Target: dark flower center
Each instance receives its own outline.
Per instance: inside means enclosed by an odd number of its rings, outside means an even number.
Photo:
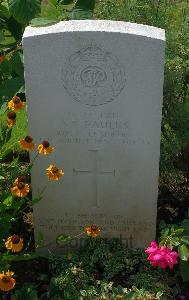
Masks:
[[[27,136],[26,135],[25,140],[27,143],[32,143],[33,140],[31,136]]]
[[[46,140],[45,139],[42,143],[42,144],[44,148],[48,148],[50,145],[50,143]]]
[[[9,118],[7,119],[15,120],[16,118],[16,113],[14,112],[8,112],[7,117]]]
[[[97,226],[98,225],[94,224],[92,225],[91,226],[91,230],[93,231],[97,230]]]
[[[17,235],[13,235],[11,239],[11,242],[14,244],[18,244],[20,241],[20,237]]]
[[[13,103],[16,104],[20,103],[20,98],[16,96],[13,98]]]
[[[18,185],[17,186],[19,190],[20,190],[24,189],[25,185],[23,182],[18,182]]]
[[[9,283],[10,282],[10,278],[6,276],[5,275],[2,279],[3,283]]]
[[[19,176],[18,178],[18,182],[23,182],[21,183],[26,182],[26,178],[23,176]]]
[[[59,172],[57,171],[59,171],[57,167],[53,167],[52,170],[52,172],[55,174]]]

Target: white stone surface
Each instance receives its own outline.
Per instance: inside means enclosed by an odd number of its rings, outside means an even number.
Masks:
[[[87,21],[66,21],[49,27],[39,28],[26,27],[23,39],[26,85],[30,134],[34,137],[36,144],[47,138],[56,150],[51,156],[39,157],[32,171],[32,187],[34,196],[46,185],[43,200],[34,207],[35,225],[35,234],[43,232],[46,242],[53,240],[59,233],[70,234],[79,234],[85,226],[95,223],[101,226],[103,237],[120,237],[128,247],[144,247],[155,237],[159,158],[162,99],[164,56],[165,37],[162,29],[137,24],[108,21]],[[64,169],[66,175],[58,182],[49,182],[45,174],[45,170],[53,162],[59,167]],[[55,248],[57,252],[63,250]],[[79,245],[74,242],[72,246]]]
[[[131,34],[139,35],[157,39],[165,40],[165,30],[151,26],[141,24],[126,22],[119,21],[101,20],[87,20],[83,21],[79,20],[72,20],[68,21],[60,22],[56,24],[51,26],[41,27],[32,27],[28,26],[25,30],[24,37],[27,37],[37,35],[42,35],[52,33],[63,32],[67,32],[84,31],[84,32],[88,31],[93,32],[93,31],[100,32],[117,32]]]

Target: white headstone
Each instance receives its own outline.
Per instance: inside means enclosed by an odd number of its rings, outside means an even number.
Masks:
[[[39,157],[32,170],[32,188],[34,196],[46,186],[42,200],[34,207],[35,227],[35,235],[42,231],[46,243],[54,240],[59,233],[75,235],[81,233],[85,226],[95,223],[101,227],[101,237],[119,237],[129,247],[145,247],[155,236],[157,204],[159,160],[163,78],[165,37],[163,29],[142,25],[122,22],[82,20],[84,21],[65,21],[49,27],[39,28],[27,27],[23,36],[25,71],[29,127],[29,133],[34,139],[37,144],[46,138],[55,148],[55,152],[48,156]],[[52,163],[63,169],[66,175],[57,182],[49,182],[44,170]]]

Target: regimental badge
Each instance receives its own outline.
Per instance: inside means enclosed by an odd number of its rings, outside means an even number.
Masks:
[[[62,69],[62,79],[64,87],[67,91],[70,96],[75,100],[83,104],[93,106],[103,105],[116,99],[121,92],[125,86],[126,80],[124,67],[120,63],[118,58],[113,54],[107,51],[102,50],[100,47],[91,45],[85,48],[76,52],[70,56],[65,64]]]

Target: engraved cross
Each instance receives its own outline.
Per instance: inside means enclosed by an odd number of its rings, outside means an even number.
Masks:
[[[99,201],[98,190],[98,175],[111,175],[115,176],[115,169],[111,171],[98,171],[97,158],[98,154],[98,150],[89,150],[92,155],[92,170],[83,170],[75,169],[74,167],[73,172],[76,174],[82,173],[85,174],[92,174],[93,186],[93,207],[98,208],[99,206],[98,199]]]

